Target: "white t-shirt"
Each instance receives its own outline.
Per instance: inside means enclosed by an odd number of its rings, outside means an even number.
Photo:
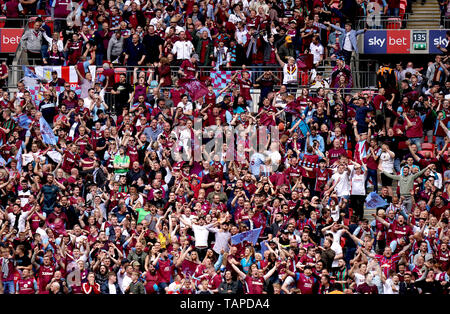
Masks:
[[[332,179],[335,181],[339,180],[339,181],[335,187],[335,191],[336,191],[338,197],[340,197],[350,195],[350,190],[351,188],[347,170],[346,170],[341,174],[337,172],[333,174]]]
[[[399,294],[399,284],[395,285],[393,283],[393,280],[390,278],[389,277],[383,285],[383,293],[386,294]],[[392,286],[393,284],[397,291],[393,291]]]
[[[319,42],[317,46],[313,43],[311,43],[309,49],[310,47],[310,51],[312,55],[313,53],[313,63],[315,64],[319,62],[320,60],[321,55],[325,54],[324,53],[324,48]]]
[[[182,108],[183,110],[183,114],[187,114],[190,110],[192,113],[193,109],[193,104],[191,102],[187,102],[185,105],[183,102],[179,102],[177,106],[177,108]]]
[[[108,282],[109,290],[109,294],[117,294],[116,288],[114,284],[109,284]]]
[[[208,245],[208,238],[209,232],[206,227],[206,225],[200,226],[201,225],[192,224],[192,230],[194,231],[195,241],[195,246],[198,247],[207,247]]]
[[[230,22],[234,24],[238,24],[236,23],[243,21],[241,17],[233,13],[231,14],[230,14],[228,22]]]
[[[345,232],[345,230],[343,229],[341,229],[336,232],[333,232],[330,230],[325,233],[330,234],[334,235],[333,236],[333,243],[340,245],[340,241],[341,237]]]
[[[189,59],[194,48],[193,45],[191,41],[186,40],[184,41],[176,41],[174,44],[171,52],[176,55],[177,60],[180,60]]]
[[[391,157],[388,152],[382,152],[380,155],[381,164],[382,170],[387,172],[389,173],[393,173],[394,171],[394,158]]]
[[[151,19],[150,24],[151,25],[152,25],[156,28],[157,25],[160,21],[163,22],[163,18],[162,16],[159,18],[155,17]]]
[[[365,186],[365,184],[366,174],[364,173],[358,175],[356,172],[352,171],[351,178],[351,194],[354,195],[366,195]]]
[[[337,222],[339,219],[340,214],[340,210],[339,206],[335,205],[337,206],[334,206],[334,208],[330,208],[331,218],[332,216],[333,221]]]
[[[339,243],[333,242],[332,246],[331,244],[331,249],[335,252],[335,258],[332,263],[332,268],[337,267],[338,267],[338,260],[341,258],[336,258],[336,256],[337,256],[343,253],[343,251],[341,245]]]
[[[237,42],[242,45],[245,45],[247,41],[247,36],[248,32],[246,28],[245,28],[241,31],[237,29],[235,34]]]
[[[347,51],[352,51],[353,49],[352,50],[352,45],[350,39],[350,32],[348,32],[345,36],[344,42],[344,46],[343,49]]]
[[[365,282],[365,276],[359,273],[354,273],[356,286],[358,286],[363,283]]]
[[[122,291],[124,291],[128,288],[132,281],[132,278],[130,277],[125,273],[125,274],[122,280],[119,284],[120,287]]]

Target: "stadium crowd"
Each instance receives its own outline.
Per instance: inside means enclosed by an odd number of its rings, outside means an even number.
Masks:
[[[1,66],[0,177],[1,294],[263,294],[449,294],[449,163],[450,91],[448,46],[423,69],[416,69],[411,62],[392,65],[385,63],[376,72],[377,93],[353,92],[350,59],[358,50],[356,39],[364,30],[353,30],[350,21],[362,7],[355,1],[243,1],[230,4],[226,1],[122,2],[54,0],[48,7],[38,7],[36,2],[11,0],[3,5],[4,14],[36,13],[37,9],[46,9],[54,15],[54,34],[40,17],[21,39],[30,60],[41,60],[46,65],[74,65],[79,78],[80,96],[55,72],[48,84],[41,82],[43,100],[35,103],[24,81],[18,82],[16,93],[7,89],[8,65]],[[199,71],[199,65],[219,69],[239,66],[228,85],[218,92]],[[181,84],[187,79],[204,81],[209,91],[197,100]],[[301,89],[299,54],[312,55],[306,87]],[[134,67],[132,75],[123,74],[116,80],[113,69],[118,65]],[[329,78],[316,69],[325,60],[335,66]],[[93,77],[87,66],[103,66],[103,76]],[[219,139],[226,143],[211,150],[210,142]],[[252,88],[260,89],[259,100],[250,94]],[[375,198],[376,206],[369,208],[367,198]],[[105,101],[106,93],[113,95],[110,102]],[[256,150],[255,141],[264,147]],[[150,71],[139,68],[150,65]]]

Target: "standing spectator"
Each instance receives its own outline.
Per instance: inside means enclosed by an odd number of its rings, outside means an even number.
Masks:
[[[171,53],[175,55],[176,57],[176,61],[177,65],[181,65],[181,63],[185,60],[189,59],[193,51],[195,50],[193,45],[191,41],[187,40],[185,31],[181,31],[179,34],[179,40],[175,42],[171,51]]]
[[[341,32],[340,38],[339,42],[341,43],[342,50],[345,60],[345,64],[350,65],[352,54],[354,51],[357,55],[359,52],[357,42],[357,37],[367,31],[367,29],[361,30],[356,31],[352,29],[351,23],[346,23],[344,28],[334,25],[329,22],[324,22],[324,24],[329,26],[332,28]]]
[[[27,53],[28,61],[31,64],[41,64],[42,60],[41,49],[43,37],[43,32],[41,29],[42,19],[37,19],[34,24],[32,29],[28,29],[23,35],[21,39],[21,43]]]
[[[135,34],[133,35],[132,36],[132,40],[127,40],[124,50],[124,63],[128,66],[132,66],[143,65],[146,57],[145,52],[145,47],[140,41],[139,35]]]

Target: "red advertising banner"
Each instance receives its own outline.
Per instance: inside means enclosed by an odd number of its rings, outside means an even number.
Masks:
[[[15,53],[17,49],[24,30],[22,29],[17,29],[13,28],[9,29],[7,28],[4,28],[0,29],[0,52],[3,53]]]
[[[387,30],[387,53],[405,54],[409,54],[410,52],[410,30]]]

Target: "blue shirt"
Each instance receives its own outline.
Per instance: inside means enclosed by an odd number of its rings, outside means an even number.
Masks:
[[[319,150],[323,153],[325,149],[324,140],[322,136],[320,135],[316,135],[314,138],[311,134],[309,138],[309,143],[307,143],[311,146],[313,146],[313,141],[316,140],[319,142]]]
[[[139,42],[135,46],[132,41],[128,40],[126,43],[126,48],[125,46],[124,52],[128,55],[127,66],[136,66],[144,54],[145,52],[145,48],[143,44]]]

